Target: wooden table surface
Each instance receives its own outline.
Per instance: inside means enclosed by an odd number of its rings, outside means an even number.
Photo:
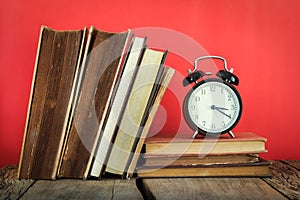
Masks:
[[[300,161],[274,161],[271,167],[273,174],[273,178],[180,178],[148,179],[141,179],[119,180],[115,179],[105,180],[90,180],[86,181],[71,179],[60,179],[55,181],[39,180],[19,180],[16,178],[17,166],[8,166],[0,170],[0,200],[5,199],[176,199],[207,199],[273,199],[300,199]]]

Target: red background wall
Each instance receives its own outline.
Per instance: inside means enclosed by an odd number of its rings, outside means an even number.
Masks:
[[[185,34],[194,39],[206,49],[208,53],[225,56],[231,66],[235,67],[235,71],[241,81],[239,89],[244,102],[244,112],[241,121],[234,131],[252,131],[268,138],[267,147],[269,151],[264,157],[268,159],[300,159],[299,149],[300,109],[300,87],[298,75],[300,71],[300,22],[300,0],[195,0],[187,1],[178,0],[166,1],[157,0],[147,1],[121,1],[81,0],[53,0],[49,1],[37,0],[1,0],[0,5],[0,110],[0,167],[9,164],[17,163],[19,158],[27,109],[40,26],[45,25],[55,29],[80,29],[86,26],[93,25],[105,31],[123,31],[129,28],[150,27],[162,27],[172,29]],[[172,93],[168,92],[162,102],[169,116],[163,131],[176,131],[178,121],[180,117],[180,109]],[[167,63],[183,73],[189,66],[184,69],[178,61],[171,56]],[[181,88],[181,83],[176,83],[171,83]],[[156,119],[155,125],[159,124]]]

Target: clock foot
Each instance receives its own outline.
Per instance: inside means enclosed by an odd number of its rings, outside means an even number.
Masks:
[[[229,131],[228,134],[232,137],[230,138],[235,138],[235,136],[232,131]]]
[[[195,139],[195,137],[199,134],[198,130],[196,130],[193,135],[192,138]]]

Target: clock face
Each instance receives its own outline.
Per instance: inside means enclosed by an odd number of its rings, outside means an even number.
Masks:
[[[188,94],[185,100],[185,117],[192,129],[198,128],[197,129],[204,133],[208,133],[217,134],[224,133],[232,129],[237,123],[240,118],[242,109],[241,99],[236,89],[225,82],[221,81],[218,79],[209,79],[201,82],[194,86],[192,90]]]

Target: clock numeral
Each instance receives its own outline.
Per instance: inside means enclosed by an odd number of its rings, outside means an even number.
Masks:
[[[202,125],[205,126],[206,126],[206,121],[202,121]]]
[[[197,113],[195,116],[196,121],[197,120],[199,119],[199,115]]]
[[[196,102],[200,101],[200,97],[199,96],[195,96],[195,100]]]
[[[229,94],[228,97],[228,101],[231,101],[232,97],[232,94]]]
[[[206,89],[203,89],[202,87],[201,91],[201,95],[206,95]]]
[[[213,92],[217,91],[216,90],[216,86],[215,85],[211,85],[210,87],[210,91]]]
[[[195,110],[196,108],[196,106],[195,105],[191,105],[191,110]]]
[[[222,126],[225,127],[226,125],[226,124],[223,120],[222,122]]]
[[[231,105],[231,110],[236,110],[237,108],[237,106],[235,105]]]
[[[225,93],[224,92],[224,89],[222,87],[221,89],[221,94]]]
[[[212,129],[215,129],[216,127],[215,123],[214,122],[211,126]]]

